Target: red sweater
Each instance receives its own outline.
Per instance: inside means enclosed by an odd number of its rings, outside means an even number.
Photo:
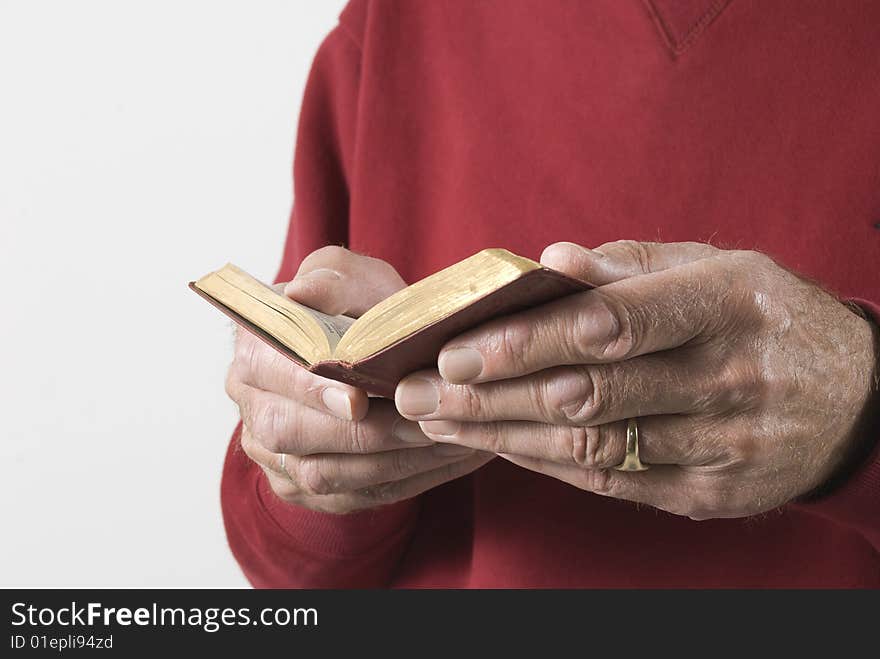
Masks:
[[[516,0],[401,2],[356,0],[348,6],[316,56],[302,107],[294,170],[295,206],[278,280],[290,279],[304,255],[329,243],[388,260],[411,282],[488,246],[501,246],[534,258],[551,242],[565,240],[591,245],[618,239],[712,242],[718,246],[760,250],[845,297],[858,299],[875,315],[880,297],[880,3],[870,0],[829,3],[825,0],[625,0],[532,2]],[[230,546],[250,581],[258,587],[375,587],[880,586],[880,456],[876,449],[843,483],[821,499],[752,518],[698,522],[591,494],[497,459],[473,474],[391,507],[340,516],[318,513],[281,502],[239,448],[237,432],[230,445],[222,485],[222,502]]]

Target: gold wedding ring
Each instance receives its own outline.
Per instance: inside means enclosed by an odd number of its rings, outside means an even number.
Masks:
[[[619,471],[632,472],[645,471],[650,467],[639,460],[639,440],[637,419],[632,418],[627,421],[626,444],[626,450],[624,460],[615,469]]]

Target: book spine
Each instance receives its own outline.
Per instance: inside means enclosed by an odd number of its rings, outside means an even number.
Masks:
[[[346,383],[376,395],[387,398],[392,399],[398,382],[396,379],[392,381],[380,375],[361,365],[354,367],[343,362],[333,361],[324,361],[310,366],[309,370],[317,375]]]

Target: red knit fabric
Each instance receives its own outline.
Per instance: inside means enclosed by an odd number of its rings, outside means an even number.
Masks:
[[[880,316],[880,229],[880,51],[877,40],[880,3],[865,1],[655,0],[547,1],[514,0],[391,2],[351,2],[317,54],[302,107],[294,170],[295,206],[278,280],[290,279],[304,255],[326,244],[340,244],[390,262],[411,282],[488,246],[504,247],[534,258],[551,242],[567,240],[593,246],[611,240],[709,241],[725,248],[758,249]],[[818,500],[747,519],[698,522],[591,494],[496,459],[477,472],[404,503],[346,516],[317,513],[280,502],[238,446],[237,432],[230,445],[221,491],[230,546],[250,581],[260,587],[365,587],[880,586],[880,457],[877,450],[839,487]]]

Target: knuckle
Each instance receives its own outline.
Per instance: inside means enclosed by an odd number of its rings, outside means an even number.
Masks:
[[[536,396],[536,404],[551,407],[545,401],[552,401],[552,409],[544,409],[545,417],[552,420],[559,420],[569,425],[586,426],[600,416],[607,407],[606,398],[602,377],[595,368],[571,369],[554,383],[552,379],[545,382],[545,387],[553,387],[557,389],[555,393],[544,392]]]
[[[719,280],[726,287],[722,295],[730,317],[741,324],[746,325],[766,324],[772,322],[784,322],[784,318],[777,317],[785,311],[785,305],[773,304],[773,288],[778,286],[778,282],[769,279],[767,274],[779,268],[772,258],[765,254],[753,251],[737,251],[732,253],[725,279]]]
[[[617,308],[609,309],[611,330],[602,352],[602,357],[610,361],[622,361],[632,356],[637,347],[636,338],[637,334],[638,314],[627,308],[623,303],[619,302],[613,305]]]
[[[497,354],[500,363],[509,364],[511,368],[518,372],[523,370],[526,366],[526,356],[535,339],[535,333],[533,323],[522,319],[515,318],[501,325],[498,332],[494,337],[493,345],[491,347],[493,353]]]
[[[730,442],[722,452],[722,453],[725,468],[737,468],[755,463],[760,450],[759,443],[751,433],[747,433],[735,438]]]
[[[530,384],[526,391],[528,399],[528,406],[532,409],[535,416],[542,420],[552,422],[556,420],[562,421],[565,413],[562,410],[565,404],[553,389],[553,383],[546,379],[542,381],[540,380]]]
[[[249,428],[252,434],[254,431],[252,420],[253,416],[254,391],[246,386],[240,386],[235,391],[235,397],[231,400],[239,406],[239,415],[242,420]]]
[[[455,387],[460,391],[459,401],[459,405],[463,414],[470,419],[481,419],[486,412],[486,407],[484,399],[480,394],[480,388],[467,385],[460,385]]]
[[[257,444],[250,433],[242,432],[240,439],[240,445],[243,452],[254,462],[258,462],[257,458],[258,450]]]
[[[289,464],[286,474],[281,473],[273,468],[261,465],[263,471],[267,478],[273,492],[278,496],[286,501],[291,502],[294,498],[302,495],[303,491],[299,484],[297,471]]]
[[[725,255],[726,262],[729,267],[724,269],[728,271],[729,283],[736,285],[744,284],[749,281],[754,277],[755,273],[761,271],[771,260],[768,256],[760,252],[752,250],[729,250]]]
[[[582,319],[570,330],[576,333],[572,340],[581,356],[597,355],[596,343],[597,339],[594,330],[582,331],[583,327],[594,327],[598,321],[603,327],[603,335],[598,352],[598,357],[608,361],[621,361],[630,357],[636,349],[639,323],[637,311],[630,308],[621,300],[611,297],[606,293],[599,296],[599,303],[582,310]]]
[[[390,461],[389,476],[390,480],[399,480],[406,477],[415,471],[415,462],[410,450],[404,449],[389,452],[388,457]]]
[[[604,440],[605,433],[602,426],[585,427],[581,426],[572,426],[567,429],[568,454],[575,465],[591,469],[597,469],[609,466],[609,448]]]
[[[699,255],[703,258],[716,255],[721,251],[709,242],[691,241],[685,241],[680,244],[692,252]]]
[[[772,396],[778,388],[779,380],[769,367],[758,364],[755,360],[745,359],[730,359],[720,367],[714,382],[710,384],[708,391],[701,402],[703,408],[710,411],[721,411],[729,409],[753,409]]]
[[[691,495],[682,502],[681,510],[677,513],[697,521],[711,519],[725,516],[730,506],[730,495],[726,488],[722,486],[721,479],[717,478],[702,479],[701,486],[693,489]]]
[[[764,266],[775,262],[766,254],[756,250],[734,250],[731,254],[735,261],[746,266]]]
[[[785,399],[791,394],[796,392],[799,387],[798,380],[790,378],[781,370],[771,363],[769,359],[765,359],[763,365],[756,365],[751,384],[754,394],[752,402],[754,406],[776,402]]]
[[[300,503],[301,498],[304,494],[302,490],[294,485],[284,477],[280,478],[269,478],[269,484],[274,494],[279,498],[287,503]]]
[[[359,454],[370,453],[374,448],[378,448],[378,435],[375,430],[369,423],[363,422],[350,423],[349,444],[348,448],[350,453]]]
[[[225,383],[225,388],[227,395],[230,399],[239,409],[239,417],[246,422],[252,415],[253,402],[255,397],[255,390],[246,385],[235,375],[230,372],[227,376]]]
[[[593,466],[597,468],[608,468],[620,462],[620,459],[616,459],[614,453],[614,448],[609,431],[609,426],[603,425],[589,428],[588,429],[588,450],[587,455]]]
[[[256,440],[268,450],[275,453],[285,452],[283,440],[287,426],[287,413],[271,402],[257,400],[248,406],[248,419],[251,430]]]
[[[569,455],[571,460],[575,465],[588,467],[589,456],[587,428],[579,426],[572,426],[564,430],[565,433],[564,440],[567,444],[565,454]]]
[[[651,254],[647,244],[633,240],[621,240],[616,243],[617,249],[625,259],[637,265],[641,272],[646,274],[652,272],[652,263]]]
[[[474,445],[479,446],[481,450],[492,453],[506,453],[508,448],[504,438],[503,434],[499,432],[499,424],[491,422],[472,424],[467,432],[476,434]]]
[[[296,479],[300,484],[305,493],[312,496],[323,495],[334,493],[336,488],[333,481],[325,472],[325,466],[322,459],[310,456],[305,456],[299,460],[296,469],[298,477]]]
[[[614,480],[611,473],[605,469],[587,469],[583,473],[581,488],[588,491],[601,496],[613,497],[615,494]]]
[[[237,402],[240,396],[241,382],[237,369],[234,363],[232,364],[227,371],[224,383],[224,389],[226,394],[232,401]]]

